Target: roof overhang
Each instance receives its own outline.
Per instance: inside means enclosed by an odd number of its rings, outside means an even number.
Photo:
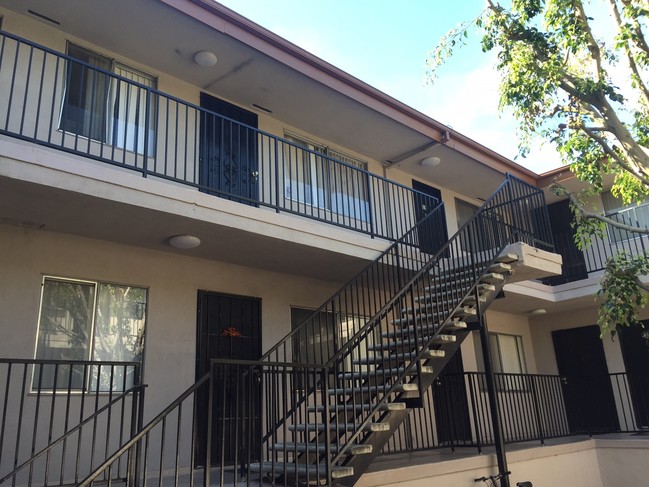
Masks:
[[[432,181],[437,185],[477,198],[485,198],[502,182],[504,173],[509,172],[532,184],[536,184],[537,175],[437,121],[391,97],[212,0],[124,0],[67,0],[63,2],[43,2],[39,0],[0,0],[1,5],[108,50],[253,110],[255,105],[271,110],[273,117],[287,126],[295,127],[391,166],[394,158],[435,142],[428,148],[398,162],[401,170]],[[195,51],[212,50],[218,57],[218,64],[212,69],[200,68],[192,60]],[[437,155],[444,160],[443,170],[432,173],[423,173],[418,161],[430,155]],[[58,26],[29,14],[29,10],[58,21]],[[471,178],[461,177],[471,173]]]

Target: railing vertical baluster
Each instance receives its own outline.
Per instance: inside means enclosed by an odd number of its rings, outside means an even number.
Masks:
[[[19,134],[24,135],[24,127],[26,112],[27,104],[28,106],[30,80],[32,75],[32,65],[34,48],[32,46],[29,50],[29,59],[27,69],[27,74],[25,82],[25,92],[23,98],[22,106],[22,110],[20,118],[20,123]]]
[[[144,91],[145,95],[145,116],[143,140],[143,177],[147,177],[148,173],[149,147],[150,140],[149,139],[149,129],[151,122],[151,107],[152,101],[150,88],[146,87]],[[136,138],[134,152],[137,160],[137,154],[139,131],[136,127]],[[139,99],[141,90],[138,90],[138,111],[140,107]]]
[[[479,454],[482,454],[483,449],[482,446],[481,430],[478,412],[476,404],[476,395],[479,391],[479,386],[476,394],[476,386],[477,378],[476,373],[464,373],[465,382],[469,384],[469,389],[471,404],[471,409],[473,417],[473,421],[475,433],[476,443],[477,449]]]
[[[7,106],[7,112],[6,117],[5,126],[8,130],[10,126],[10,119],[13,97],[14,90],[18,63],[20,47],[21,43],[17,43],[13,66],[13,73],[12,75]]]

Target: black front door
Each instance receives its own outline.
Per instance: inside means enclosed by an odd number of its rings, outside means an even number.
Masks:
[[[261,299],[199,291],[198,296],[197,341],[197,358],[196,371],[197,379],[210,370],[210,359],[257,360],[261,355]],[[234,369],[230,368],[231,376],[219,375],[215,380],[213,397],[211,457],[213,463],[220,462],[222,457],[228,463],[233,463],[237,454],[239,459],[248,458],[249,450],[253,455],[260,450],[253,445],[249,445],[249,439],[259,441],[261,401],[259,386],[255,377],[250,377],[249,383],[245,378],[234,376]],[[207,406],[209,397],[205,391],[201,391],[197,400],[198,434],[204,439],[200,442],[196,460],[200,466],[205,456],[205,440],[207,436]],[[244,431],[250,424],[254,430]],[[239,426],[235,424],[234,418],[239,418]],[[250,450],[243,445],[251,446]]]
[[[454,445],[472,442],[471,427],[461,351],[459,348],[438,376],[433,385],[433,397],[437,432],[439,445]]]
[[[563,270],[561,275],[550,277],[543,279],[544,283],[550,285],[556,285],[583,279],[587,278],[587,272],[584,254],[577,246],[574,239],[575,233],[574,229],[572,228],[573,216],[568,200],[564,200],[548,206],[548,215],[550,222],[550,228],[554,239],[555,251],[562,256],[563,262],[562,266]]]
[[[418,231],[418,240],[420,251],[430,254],[434,254],[441,249],[448,239],[447,224],[445,215],[443,209],[438,217],[434,217],[427,220],[425,224],[421,226]],[[415,192],[414,201],[415,215],[418,222],[427,214],[431,211],[431,204],[429,199],[418,196]],[[412,182],[413,189],[426,195],[434,197],[440,202],[442,201],[440,190],[436,188],[414,180]]]
[[[214,97],[205,93],[201,93],[200,101],[202,107],[221,116],[203,113],[201,119],[200,142],[200,162],[199,181],[202,191],[238,202],[254,205],[258,199],[259,189],[259,177],[257,153],[257,134],[253,128],[258,128],[258,118],[256,114]]]
[[[624,326],[618,328],[622,353],[625,366],[634,414],[636,424],[636,428],[649,427],[649,339],[643,337],[643,333],[649,333],[649,321],[643,321],[645,328]]]
[[[562,378],[562,387],[570,433],[601,433],[619,430],[619,424],[611,382],[598,326],[593,325],[584,327],[554,331],[552,335],[559,373]]]

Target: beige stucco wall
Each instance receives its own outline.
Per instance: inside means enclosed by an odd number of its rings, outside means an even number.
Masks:
[[[551,313],[542,316],[530,318],[530,325],[534,354],[537,359],[538,373],[547,374],[557,374],[558,372],[551,331],[574,328],[596,324],[597,320],[597,309],[593,299],[593,307],[578,309],[557,313]],[[625,372],[619,340],[612,340],[609,336],[602,339],[608,367],[610,373]]]
[[[103,281],[141,286],[149,288],[145,366],[145,381],[148,385],[147,402],[153,410],[168,402],[194,381],[195,370],[197,290],[205,290],[262,298],[262,347],[266,350],[290,330],[290,306],[317,307],[342,284],[326,282],[183,256],[179,254],[160,252],[42,231],[25,230],[0,224],[0,325],[4,338],[0,343],[0,356],[10,358],[33,357],[35,345],[42,275],[47,275]]]
[[[530,330],[529,321],[527,315],[521,315],[492,310],[488,310],[486,316],[488,328],[490,332],[521,336],[523,343],[523,352],[528,373],[537,373],[537,363],[532,334]],[[478,371],[477,358],[475,352],[476,348],[480,347],[480,341],[477,333],[472,333],[465,340],[462,345],[463,360],[465,371]]]

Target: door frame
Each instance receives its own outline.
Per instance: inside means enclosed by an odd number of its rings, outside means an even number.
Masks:
[[[433,383],[432,387],[435,421],[439,445],[446,444],[451,446],[471,444],[473,440],[472,427],[469,411],[469,407],[461,348],[459,347],[449,360]]]
[[[238,358],[253,360],[260,358],[262,354],[262,315],[262,298],[202,290],[198,290],[197,295],[196,374],[196,380],[209,371],[211,358],[210,351],[218,351],[222,349],[223,339],[228,337],[223,334],[223,330],[232,326],[233,320],[229,319],[226,327],[219,321],[217,340],[212,344],[205,335],[209,335],[208,322],[209,316],[204,315],[209,312],[206,308],[208,299],[231,300],[241,300],[250,303],[252,319],[256,321],[252,326],[256,328],[257,335],[243,338],[250,338],[257,343],[252,355],[248,354]],[[214,395],[213,400],[212,417],[221,418],[221,421],[213,421],[211,458],[214,465],[220,463],[223,449],[225,462],[229,462],[228,452],[235,456],[239,453],[239,459],[243,458],[241,452],[236,452],[234,448],[223,448],[220,441],[213,441],[220,438],[223,432],[219,428],[226,423],[227,419],[216,394],[228,387],[227,382],[233,379],[225,378],[226,383],[219,385],[216,377],[212,377]],[[206,448],[209,395],[205,387],[196,392],[196,433],[198,440],[195,457],[196,465],[202,465],[206,456]],[[262,392],[259,388],[258,395],[250,404],[242,406],[248,411],[256,411],[258,415],[255,422],[257,429],[261,431],[261,408]],[[230,356],[225,358],[236,360],[233,356],[234,352],[252,351],[250,346],[233,348],[232,341],[237,338],[230,338]],[[262,385],[251,377],[251,383],[245,386],[245,390],[255,390],[256,384]],[[255,436],[255,432],[246,432],[249,438],[258,439],[260,435]],[[237,329],[244,333],[249,333],[238,324]],[[256,452],[255,448],[251,446],[250,451]],[[241,415],[239,410],[236,415]],[[237,438],[231,438],[234,442]],[[216,350],[210,348],[214,346]]]
[[[448,240],[448,228],[445,211],[442,207],[439,218],[429,218],[427,222],[419,228],[418,237],[419,247],[421,251],[432,255],[438,252]],[[442,199],[441,191],[437,188],[413,179],[412,186],[414,190],[435,198],[441,203]],[[422,199],[417,197],[415,192],[413,201],[416,220],[418,223],[430,210]],[[429,238],[432,234],[433,238]]]
[[[600,330],[598,325],[552,330],[552,338],[558,371],[561,377],[562,391],[570,433],[605,433],[619,430],[619,421],[613,388],[611,382],[603,344],[600,335]]]
[[[627,384],[630,394],[631,403],[633,407],[633,415],[637,429],[649,428],[649,340],[641,335],[649,331],[649,320],[643,320],[644,328],[636,326],[621,326],[617,328],[621,351],[626,372]]]
[[[199,141],[199,182],[201,191],[220,197],[241,203],[257,206],[259,199],[259,164],[257,146],[257,133],[253,129],[258,129],[258,115],[252,112],[207,93],[200,92],[200,107],[223,116],[224,120],[205,112],[201,112]],[[230,161],[228,174],[224,174],[221,158]],[[212,137],[217,130],[220,137],[220,144],[216,145]],[[240,155],[242,147],[245,147],[245,161],[241,156],[237,162],[234,155]],[[231,187],[236,182],[237,194],[231,190],[227,192],[227,186]],[[224,153],[222,145],[227,141],[230,146]],[[235,126],[238,134],[233,136]],[[243,125],[234,124],[232,120]],[[215,157],[217,162],[211,164]],[[235,151],[233,144],[237,146]]]

